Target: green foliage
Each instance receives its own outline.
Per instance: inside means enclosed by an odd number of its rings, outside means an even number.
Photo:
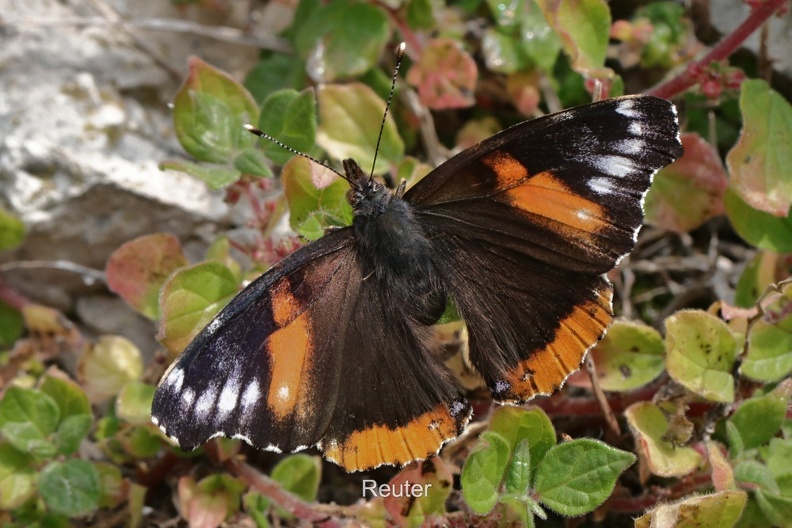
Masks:
[[[635,456],[592,439],[578,439],[555,445],[555,433],[548,417],[537,409],[529,411],[501,407],[492,419],[490,429],[482,434],[478,443],[471,451],[461,474],[462,490],[467,504],[478,514],[489,514],[498,503],[515,510],[515,514],[533,523],[533,515],[545,516],[539,503],[562,515],[577,516],[590,512],[603,503],[612,492],[619,475],[636,461]]]

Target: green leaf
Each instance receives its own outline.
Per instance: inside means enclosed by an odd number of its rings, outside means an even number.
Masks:
[[[755,491],[755,497],[763,514],[771,521],[773,526],[785,528],[792,526],[792,497],[785,496],[761,490]]]
[[[345,180],[333,176],[330,184],[326,183],[326,169],[303,157],[298,156],[293,158],[284,166],[281,176],[285,196],[289,206],[289,218],[292,228],[307,239],[314,240],[324,235],[325,229],[331,226],[343,226],[351,224],[353,215],[347,197],[349,185]],[[318,184],[324,186],[319,189]]]
[[[597,74],[603,70],[610,34],[611,19],[608,5],[602,0],[580,0],[565,2],[561,2],[546,0],[538,0],[547,21],[553,27],[560,38],[564,51],[570,56],[574,70],[582,73]]]
[[[286,145],[299,152],[308,153],[315,145],[317,128],[316,97],[313,88],[309,88],[300,92],[293,90],[280,90],[269,95],[265,100],[262,106],[258,128]],[[271,141],[262,138],[261,143],[265,155],[279,165],[283,165],[295,154]]]
[[[544,15],[538,2],[530,1],[526,10],[520,21],[520,34],[522,41],[522,47],[530,63],[547,74],[551,73],[562,47],[562,43],[557,34],[550,25]]]
[[[36,471],[31,457],[27,454],[18,450],[9,443],[0,443],[0,510],[11,510],[19,507],[35,494],[35,487]]]
[[[41,391],[51,397],[56,403],[60,411],[61,419],[71,416],[78,415],[92,415],[91,406],[87,396],[82,387],[58,371],[49,371],[45,377],[40,387]]]
[[[727,430],[733,435],[738,434],[743,449],[753,449],[769,442],[780,429],[786,415],[787,404],[789,398],[782,392],[774,391],[766,395],[752,398],[743,402],[733,415],[728,420],[735,428]]]
[[[635,521],[635,528],[649,528],[655,526],[664,526],[706,528],[729,528],[735,526],[745,507],[747,500],[747,494],[744,490],[737,491],[724,491],[708,495],[695,496],[672,504],[663,504],[654,508]],[[670,521],[674,524],[666,524]]]
[[[487,68],[493,72],[502,73],[514,73],[525,69],[529,62],[526,56],[524,47],[517,36],[507,33],[497,27],[489,27],[484,30],[481,42],[481,47]]]
[[[780,492],[780,489],[772,473],[768,467],[756,461],[750,460],[736,464],[734,468],[734,474],[736,479],[742,483],[754,484],[753,488],[762,489],[774,493]]]
[[[270,507],[270,501],[265,497],[259,493],[254,491],[249,491],[242,497],[244,511],[249,515],[255,524],[256,528],[270,528],[270,524],[268,520],[267,513]]]
[[[792,439],[788,438],[772,438],[767,446],[760,447],[759,451],[763,460],[772,473],[775,478],[792,476]]]
[[[741,275],[735,288],[735,304],[740,307],[751,308],[765,291],[769,285],[775,283],[788,276],[792,276],[792,272],[782,257],[773,251],[759,251],[748,261]]]
[[[3,301],[0,301],[0,347],[6,347],[11,345],[17,341],[22,335],[24,331],[24,320],[20,312]]]
[[[79,414],[77,415],[71,415],[62,420],[57,431],[57,445],[58,453],[64,455],[69,455],[75,453],[79,448],[82,441],[87,435],[90,430],[93,420],[93,414]]]
[[[257,101],[261,102],[272,93],[278,90],[290,88],[297,89],[304,85],[305,69],[305,62],[293,55],[273,54],[271,56],[263,58],[248,72],[244,84]]]
[[[677,446],[665,439],[669,430],[669,421],[657,405],[650,402],[641,402],[632,405],[626,409],[624,413],[636,442],[637,450],[642,457],[651,473],[664,477],[680,477],[691,473],[702,464],[702,457],[697,451],[689,447]]]
[[[512,449],[512,455],[505,473],[505,486],[506,492],[512,494],[523,495],[527,493],[530,482],[532,472],[530,445],[528,440],[522,440],[516,447]]]
[[[137,346],[128,339],[121,336],[104,335],[100,337],[97,343],[81,356],[78,368],[78,378],[90,400],[94,402],[100,402],[116,395],[127,382],[140,379],[143,374],[143,361],[141,353]]]
[[[263,152],[257,149],[247,148],[241,151],[241,153],[234,158],[234,167],[243,175],[248,175],[269,178],[273,177],[273,173],[268,163],[268,160]]]
[[[138,426],[131,429],[125,436],[120,439],[125,450],[134,457],[139,458],[149,458],[155,456],[160,452],[162,444],[162,438],[160,434],[151,427],[147,426]]]
[[[724,402],[734,402],[734,380],[731,374],[735,357],[737,344],[730,330],[724,322],[705,312],[694,310],[679,311],[666,320],[666,329],[667,371],[672,378],[690,390],[711,401]]]
[[[91,463],[81,460],[74,459],[63,462],[53,462],[47,465],[39,474],[38,487],[42,498],[51,511],[72,517],[90,514],[98,508],[101,491],[99,473]]]
[[[374,67],[382,54],[390,33],[388,19],[383,10],[374,5],[343,0],[338,0],[313,8],[307,21],[300,26],[296,34],[295,45],[300,55],[307,60],[307,69],[313,73],[314,80],[326,82],[355,77]]]
[[[222,166],[193,163],[188,161],[181,160],[179,161],[166,161],[159,164],[160,169],[165,170],[172,170],[188,174],[199,179],[208,185],[213,189],[219,189],[237,181],[242,176],[242,172],[237,168],[231,168]]]
[[[353,158],[360,164],[364,172],[368,173],[372,165],[385,103],[367,86],[357,83],[343,85],[325,85],[319,89],[318,96],[320,123],[317,135],[317,143],[336,159]],[[388,114],[382,135],[375,173],[385,172],[390,165],[399,163],[404,154],[404,144],[398,133],[392,114]]]
[[[498,502],[500,486],[510,457],[510,451],[507,441],[498,434],[488,431],[481,434],[480,439],[467,458],[461,474],[461,482],[462,490],[465,501],[472,510],[481,515],[489,513]]]
[[[728,181],[719,154],[708,141],[694,133],[685,133],[680,136],[685,153],[682,157],[656,175],[646,199],[646,222],[650,224],[680,233],[691,231],[710,219],[720,215],[724,212],[723,200]]]
[[[724,201],[727,215],[736,232],[745,240],[758,248],[783,253],[792,252],[792,214],[784,217],[778,217],[753,208],[743,201],[733,189],[729,188],[725,194]]]
[[[116,410],[117,416],[134,425],[146,425],[150,423],[151,419],[151,406],[155,390],[154,386],[138,381],[133,381],[126,383],[116,399]]]
[[[544,504],[558,513],[567,516],[581,515],[591,511],[604,502],[612,493],[619,475],[635,462],[636,458],[633,454],[616,449],[602,442],[591,439],[579,439],[557,445],[550,449],[538,467],[534,487],[538,499]]]
[[[60,412],[56,403],[51,397],[36,389],[30,389],[11,386],[6,392],[0,404],[0,430],[14,447],[24,452],[30,453],[38,457],[48,457],[55,455],[55,447],[47,438],[55,431],[60,420]]]
[[[433,7],[432,0],[410,0],[407,6],[406,20],[409,26],[414,29],[428,29],[433,28],[437,19]]]
[[[757,321],[751,328],[748,340],[748,350],[740,367],[740,373],[755,380],[770,382],[776,382],[789,375],[792,370],[792,315],[787,314],[785,306],[789,306],[792,289],[786,288],[781,298],[766,309],[771,313],[780,314],[769,319],[764,318]]]
[[[618,320],[609,328],[603,340],[591,351],[600,385],[604,391],[627,391],[635,389],[650,382],[662,373],[665,367],[665,345],[659,332],[647,325],[637,322]]]
[[[12,249],[18,246],[24,241],[26,234],[26,229],[24,223],[15,216],[11,214],[2,207],[0,207],[0,252]]]
[[[506,441],[510,451],[514,451],[523,441],[527,441],[530,452],[529,458],[531,465],[531,472],[533,472],[544,457],[547,451],[556,444],[556,434],[552,423],[547,415],[539,407],[528,410],[511,406],[503,406],[498,408],[492,417],[489,430],[497,434]]]
[[[226,73],[195,57],[189,59],[189,73],[174,100],[173,112],[176,135],[183,147],[197,160],[212,163],[229,163],[237,151],[255,144],[256,138],[243,128],[243,124],[258,122],[258,109],[251,95],[238,83]]]
[[[160,341],[172,352],[181,352],[197,334],[238,292],[238,284],[232,272],[225,266],[216,262],[208,262],[178,270],[163,286],[161,297],[162,323],[159,336]]]
[[[792,201],[792,181],[788,176],[788,170],[792,163],[792,106],[779,94],[771,89],[764,80],[752,79],[741,83],[740,108],[743,118],[743,127],[739,140],[726,157],[731,187],[740,198],[753,208],[778,217],[787,217]]]
[[[93,465],[99,473],[101,494],[99,504],[100,508],[114,508],[118,506],[126,500],[127,492],[124,478],[119,467],[111,463],[103,462],[98,462]]]
[[[159,307],[158,300],[160,288],[170,274],[178,268],[188,265],[187,259],[183,252],[178,238],[168,233],[156,233],[139,237],[124,244],[114,251],[108,260],[105,271],[107,279],[108,288],[120,296],[137,311],[150,319],[155,320],[159,317]]]
[[[273,479],[281,484],[285,490],[294,494],[306,501],[311,502],[315,501],[321,475],[321,459],[315,456],[311,456],[304,454],[294,454],[280,461],[274,468],[271,475]]]

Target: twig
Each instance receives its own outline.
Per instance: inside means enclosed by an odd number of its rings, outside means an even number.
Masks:
[[[84,281],[88,284],[92,284],[97,281],[106,282],[106,277],[104,272],[75,263],[70,261],[60,260],[49,261],[45,260],[35,260],[33,261],[16,261],[0,264],[0,272],[6,272],[24,269],[55,269],[78,274],[82,276]]]
[[[682,73],[668,81],[647,91],[648,95],[669,99],[691,87],[699,80],[692,73],[708,67],[714,62],[720,62],[727,58],[755,31],[777,11],[781,8],[787,0],[766,0],[765,2],[756,6],[748,17],[730,34],[713,47],[703,58],[696,62],[689,64]]]
[[[235,458],[226,461],[226,466],[236,475],[240,477],[252,488],[256,490],[285,510],[303,521],[328,528],[339,527],[343,526],[339,521],[316,509],[315,507],[283,489],[278,483],[247,464]]]

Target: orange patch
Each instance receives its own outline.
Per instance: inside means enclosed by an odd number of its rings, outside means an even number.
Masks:
[[[374,426],[351,434],[343,443],[327,442],[323,445],[324,457],[342,466],[348,472],[369,469],[383,464],[402,465],[417,459],[424,459],[437,453],[444,442],[458,435],[457,426],[446,404],[441,404],[432,410],[416,418],[403,427],[392,429],[385,426]]]
[[[573,228],[574,232],[566,233],[572,236],[579,237],[582,233],[597,233],[609,224],[604,220],[605,214],[602,208],[597,204],[574,193],[550,172],[544,172],[536,175],[523,184],[510,190],[506,194],[511,204],[523,211],[540,216]]]
[[[310,326],[306,312],[295,318],[299,310],[299,304],[289,290],[289,282],[284,278],[273,290],[272,301],[273,319],[281,328],[271,334],[265,343],[265,349],[271,359],[271,380],[267,400],[270,409],[276,418],[281,420],[293,413],[300,402],[307,395],[300,389],[306,386],[304,376],[311,359],[312,346]]]
[[[273,317],[276,324],[280,327],[285,326],[295,317],[299,310],[300,306],[299,302],[293,296],[291,290],[291,285],[287,277],[284,277],[271,288],[272,295],[271,302]]]
[[[588,349],[600,340],[613,318],[611,307],[612,291],[607,289],[599,292],[599,298],[595,301],[590,301],[583,305],[575,307],[570,315],[562,320],[556,332],[555,339],[543,349],[534,352],[526,359],[520,362],[504,380],[510,384],[506,401],[526,401],[538,395],[549,395],[556,391],[570,374],[578,370]]]
[[[500,151],[494,151],[494,152],[482,158],[481,161],[492,169],[496,173],[498,182],[497,189],[509,189],[518,185],[529,176],[527,168],[519,161],[506,152]]]

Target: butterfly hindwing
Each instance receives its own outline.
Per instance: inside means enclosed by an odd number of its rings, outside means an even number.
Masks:
[[[654,173],[682,154],[675,111],[670,102],[645,95],[607,100],[554,114],[514,126],[457,155],[421,180],[405,195],[434,245],[436,264],[469,329],[471,362],[483,375],[497,400],[521,403],[538,394],[552,394],[579,365],[587,350],[600,339],[612,320],[612,287],[603,275],[631,250],[643,219],[642,202]]]
[[[362,280],[351,227],[335,231],[290,256],[246,288],[195,339],[162,378],[151,409],[155,422],[184,448],[190,450],[216,435],[242,438],[257,447],[277,451],[296,451],[317,443],[327,457],[351,471],[365,469],[385,463],[400,464],[436,453],[442,444],[459,433],[469,416],[467,404],[457,400],[458,394],[446,371],[430,356],[427,329],[405,318],[380,292],[375,282]]]

